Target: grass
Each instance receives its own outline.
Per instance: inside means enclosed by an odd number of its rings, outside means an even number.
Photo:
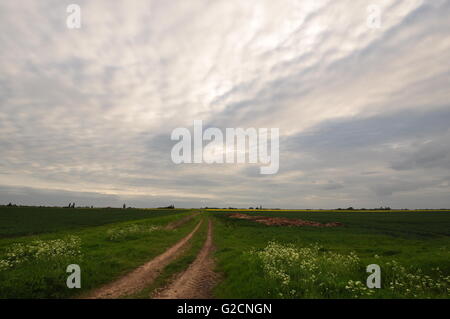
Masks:
[[[136,220],[173,214],[177,214],[187,210],[173,210],[155,209],[151,210],[139,209],[125,209],[103,208],[86,209],[78,208],[77,209],[38,207],[12,207],[0,206],[0,238],[27,236],[60,231],[65,230],[71,230],[90,227],[131,220]]]
[[[337,221],[343,223],[343,227],[330,228],[266,226],[252,221],[227,218],[227,212],[215,212],[216,224],[215,242],[218,248],[216,255],[218,263],[217,270],[223,273],[225,280],[216,287],[215,293],[218,298],[352,298],[356,297],[373,298],[449,298],[448,281],[450,270],[450,214],[442,212],[402,212],[373,214],[366,212],[265,212],[249,213],[253,214],[294,218],[317,221],[322,223]],[[379,264],[382,269],[382,289],[377,289],[372,295],[365,295],[364,288],[367,276],[365,269],[368,264]],[[283,285],[282,275],[277,276],[270,273],[271,263],[283,273],[289,276],[289,284]],[[411,293],[410,283],[416,284],[428,279],[424,289],[416,289]],[[302,264],[305,260],[312,263],[311,268],[302,269]],[[433,283],[443,283],[447,286],[438,289],[431,287]],[[354,264],[346,264],[345,261],[351,260],[352,252],[357,258]],[[432,270],[439,267],[442,274]],[[390,282],[394,282],[394,289],[390,289]],[[396,280],[405,287],[395,285]],[[393,259],[398,266],[392,266]],[[316,277],[314,281],[310,281],[312,276]],[[272,260],[270,256],[279,256]]]
[[[190,232],[198,221],[200,216],[194,218],[185,224],[174,230],[165,230],[163,226],[185,216],[190,213],[180,213],[164,216],[156,216],[136,221],[130,221],[74,230],[67,230],[33,236],[7,238],[0,240],[0,260],[8,259],[8,252],[19,256],[21,263],[0,271],[0,298],[67,298],[82,295],[93,289],[113,280],[128,272],[161,253]],[[78,264],[81,268],[82,289],[72,289],[66,288],[66,280],[68,275],[65,271],[68,264]],[[133,231],[127,233],[123,237],[111,239],[109,231],[118,229],[138,229],[137,233]],[[67,244],[70,237],[76,238],[80,244],[74,248]],[[59,241],[58,249],[61,253],[55,255],[51,247],[55,245],[55,241]],[[48,247],[38,250],[33,246]],[[43,254],[33,253],[43,250]],[[152,231],[141,231],[146,229],[152,229]],[[24,250],[26,258],[22,257]],[[16,249],[20,247],[27,249]]]

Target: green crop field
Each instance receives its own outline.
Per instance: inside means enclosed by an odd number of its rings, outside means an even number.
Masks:
[[[213,220],[214,270],[220,279],[215,282],[212,297],[221,298],[450,298],[450,211],[375,212],[367,211],[271,211],[205,210],[201,211],[185,210],[86,209],[1,207],[0,214],[0,298],[75,298],[85,296],[94,290],[121,277],[162,253],[188,234],[203,220],[201,226],[188,245],[159,275],[156,280],[143,289],[125,297],[130,298],[150,298],[154,292],[170,283],[177,274],[186,270],[200,252],[207,233],[207,220]],[[299,220],[323,224],[338,223],[336,227],[294,226],[263,224],[252,219],[232,218],[237,213],[246,216],[286,218],[295,222]],[[82,289],[68,289],[66,267],[70,264],[78,264],[82,270]],[[378,264],[381,270],[381,289],[366,288],[366,266]]]
[[[311,212],[275,211],[273,212],[242,212],[252,215],[299,219],[324,223],[331,222],[339,222],[344,225],[337,227],[296,227],[268,226],[248,220],[230,218],[228,212],[215,212],[218,270],[226,274],[225,279],[216,288],[216,296],[224,298],[423,298],[449,298],[450,283],[450,212],[351,212],[323,211]],[[365,286],[368,275],[365,268],[371,264],[378,264],[381,268],[382,289],[369,289]]]
[[[157,209],[153,210],[135,209],[114,209],[110,208],[96,209],[89,209],[47,208],[25,207],[6,207],[0,207],[0,238],[16,236],[34,235],[42,233],[93,226],[97,226],[116,222],[142,219],[182,212],[184,210],[165,210]]]
[[[0,246],[0,298],[66,298],[81,295],[126,273],[163,252],[181,238],[191,231],[199,217],[196,217],[174,230],[167,230],[162,227],[189,214],[187,210],[109,210],[18,208],[4,208],[1,212],[2,220],[7,220],[9,226],[1,233]],[[68,289],[66,285],[66,266],[70,264],[79,264],[83,272],[83,289]],[[16,237],[25,233],[41,233],[38,235]],[[34,221],[39,220],[35,225],[28,217]],[[11,220],[20,221],[14,224]]]

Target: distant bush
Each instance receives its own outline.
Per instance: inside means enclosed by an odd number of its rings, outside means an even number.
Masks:
[[[165,207],[159,207],[159,209],[175,209],[175,207],[172,203],[172,205]]]

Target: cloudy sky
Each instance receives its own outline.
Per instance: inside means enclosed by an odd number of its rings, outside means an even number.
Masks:
[[[211,206],[305,208],[363,207],[430,208],[450,207],[450,1],[442,0],[248,0],[176,0],[76,1],[81,9],[81,29],[70,29],[66,26],[68,2],[59,0],[3,1],[0,6],[0,205],[10,202],[41,205],[65,205],[72,200],[79,205],[118,206],[124,203],[139,207],[152,207],[172,204],[187,207]],[[191,128],[194,120],[202,120],[205,126],[223,128],[280,128],[280,169],[277,175],[259,175],[259,165],[241,164],[174,164],[171,159],[171,132],[178,127]],[[373,28],[368,9],[368,5],[377,5],[381,12],[380,28]]]

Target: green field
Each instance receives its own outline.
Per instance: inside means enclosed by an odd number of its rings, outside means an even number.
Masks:
[[[24,224],[18,223],[6,228],[6,232],[0,233],[4,238],[0,240],[0,298],[66,298],[81,295],[130,271],[152,258],[160,254],[191,231],[200,217],[196,217],[175,230],[165,230],[163,226],[187,215],[190,211],[156,210],[106,210],[26,208],[2,208],[1,215],[9,220],[21,220]],[[66,284],[66,266],[70,264],[79,264],[83,272],[83,289],[67,289]],[[47,228],[42,221],[33,228],[34,224],[27,220],[27,215],[34,220],[47,219],[51,226]],[[42,233],[38,235],[17,237],[18,233]],[[59,227],[60,231],[43,232],[48,228],[55,231]],[[51,220],[55,214],[60,214],[56,220]],[[9,262],[2,267],[1,260]],[[73,225],[67,220],[77,220]],[[110,223],[121,219],[122,222]],[[13,214],[18,214],[13,219]],[[39,254],[39,249],[44,252]],[[93,225],[106,224],[99,226]]]
[[[215,212],[216,222],[216,235],[218,270],[226,274],[225,279],[216,289],[216,296],[223,298],[372,298],[448,298],[450,285],[450,212],[444,212],[308,212],[277,211],[273,212],[246,212],[252,215],[294,218],[324,223],[331,222],[341,222],[344,226],[331,228],[267,226],[253,221],[229,218],[229,212]],[[365,285],[368,274],[365,269],[369,264],[378,264],[381,268],[382,288],[369,292],[356,281]]]
[[[163,252],[192,231],[201,219],[213,218],[213,226],[215,270],[221,277],[213,292],[215,298],[450,298],[450,212],[440,211],[409,212],[281,211],[242,211],[243,214],[306,220],[323,223],[336,222],[343,223],[338,227],[317,227],[269,226],[250,220],[230,218],[230,214],[239,211],[204,211],[174,229],[167,229],[165,225],[181,220],[195,211],[189,210],[79,209],[0,207],[0,298],[64,298],[79,297],[125,274]],[[200,251],[206,236],[206,223],[203,224],[181,256],[164,269],[154,283],[130,298],[149,298],[154,290],[167,284],[174,275],[186,269]],[[79,264],[82,270],[82,289],[68,289],[66,285],[66,267],[70,264]],[[365,267],[370,264],[378,264],[381,268],[382,289],[368,289],[365,285],[368,274]]]
[[[182,212],[184,210],[172,210],[156,209],[152,210],[136,209],[116,209],[110,208],[90,209],[46,208],[24,207],[3,207],[0,207],[0,238],[18,236],[33,235],[64,230],[95,226],[124,221],[143,219]]]

